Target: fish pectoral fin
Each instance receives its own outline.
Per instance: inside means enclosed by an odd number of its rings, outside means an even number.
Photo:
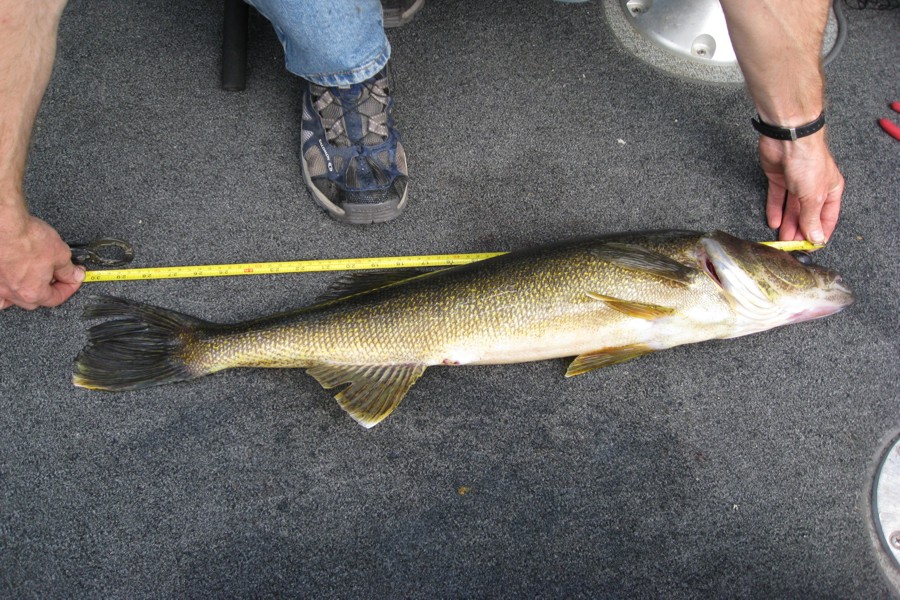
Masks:
[[[335,396],[340,406],[361,425],[367,428],[371,428],[389,415],[398,405],[410,388],[426,369],[426,365],[414,364],[388,365],[340,365],[321,363],[307,369],[307,373],[314,377],[326,390],[345,384],[350,384]]]
[[[632,244],[616,242],[608,242],[591,250],[595,256],[621,268],[637,272],[641,272],[660,277],[679,284],[688,285],[694,269],[673,259],[651,250]]]
[[[570,364],[565,375],[567,377],[583,374],[596,369],[620,363],[654,351],[650,346],[640,344],[604,349],[579,355]]]
[[[674,312],[674,308],[654,304],[631,301],[621,299],[593,292],[587,292],[588,296],[593,299],[603,301],[611,308],[629,316],[645,319],[654,319],[664,317],[670,315]]]

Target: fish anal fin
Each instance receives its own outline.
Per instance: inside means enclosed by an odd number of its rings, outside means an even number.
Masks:
[[[654,351],[654,349],[644,344],[635,344],[619,347],[607,348],[577,356],[569,366],[565,375],[567,377],[571,377],[589,372],[596,369],[620,363]]]
[[[674,311],[674,308],[648,303],[624,300],[594,292],[587,292],[588,296],[593,299],[602,301],[607,304],[610,308],[629,316],[645,319],[655,319],[671,315]]]
[[[314,377],[325,389],[330,389],[346,384],[350,384],[334,396],[339,404],[353,419],[366,428],[371,428],[389,415],[399,404],[410,388],[426,369],[426,365],[414,364],[386,365],[339,365],[324,363],[311,366],[306,372]]]

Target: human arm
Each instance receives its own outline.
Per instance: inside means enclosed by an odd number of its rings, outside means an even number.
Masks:
[[[823,112],[825,83],[820,54],[830,5],[830,0],[720,0],[725,14],[731,39],[751,97],[763,122],[782,127],[795,127],[812,122]],[[825,127],[816,133],[793,141],[782,141],[763,136],[759,140],[760,163],[769,181],[766,209],[769,227],[779,229],[779,239],[824,242],[832,235],[837,223],[844,186],[844,180],[828,148]]]
[[[84,278],[84,270],[72,264],[70,250],[53,228],[29,213],[24,193],[24,175],[31,130],[52,70],[55,52],[57,25],[66,0],[0,0],[0,136],[0,310],[15,305],[28,309],[61,304],[77,290]]]

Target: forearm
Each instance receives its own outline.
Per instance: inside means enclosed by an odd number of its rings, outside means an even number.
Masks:
[[[825,101],[821,53],[830,0],[720,0],[725,13],[730,36],[749,91],[763,122],[780,127],[796,127],[813,122],[823,112]],[[779,229],[779,239],[805,239],[822,244],[832,235],[837,223],[844,186],[844,181],[831,155],[824,128],[808,136],[783,141],[761,136],[759,141],[760,163],[769,181],[766,208],[769,226]]]
[[[778,126],[797,126],[813,121],[824,109],[824,77],[820,58],[830,0],[720,0],[726,16],[730,36],[750,94],[763,121]]]
[[[23,192],[24,172],[33,124],[52,71],[56,45],[56,33],[60,15],[65,5],[65,0],[0,0],[0,199],[0,230],[22,226],[28,215]]]

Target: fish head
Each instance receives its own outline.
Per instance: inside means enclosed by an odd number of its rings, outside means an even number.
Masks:
[[[791,253],[753,242],[747,241],[719,231],[701,237],[697,252],[697,258],[703,271],[718,285],[737,316],[738,335],[762,331],[773,327],[820,318],[834,314],[853,303],[855,294],[843,282],[839,273],[811,263],[808,255],[799,257]]]

